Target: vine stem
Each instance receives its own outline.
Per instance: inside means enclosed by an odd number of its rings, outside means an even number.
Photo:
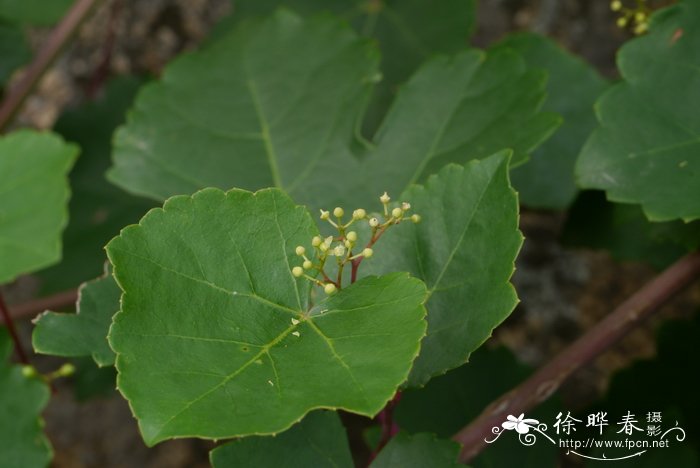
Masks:
[[[66,307],[75,305],[78,295],[78,289],[71,289],[46,297],[37,299],[9,308],[5,307],[4,310],[8,312],[8,316],[10,320],[22,320],[34,318],[38,314],[48,310],[62,309]],[[0,323],[4,324],[9,322],[4,315],[0,319]]]
[[[3,321],[10,334],[12,340],[18,357],[21,363],[25,365],[29,365],[29,359],[25,353],[14,323],[4,300],[2,293],[0,291],[0,315],[2,315]]]
[[[103,0],[76,0],[59,24],[55,27],[32,62],[27,68],[19,82],[8,91],[4,100],[0,106],[0,130],[6,129],[14,116],[39,80],[66,44],[95,5]]]
[[[700,252],[694,252],[683,257],[645,285],[604,319],[542,367],[528,379],[493,402],[474,420],[452,437],[463,446],[460,456],[460,462],[467,463],[486,446],[484,439],[491,434],[491,429],[505,421],[508,415],[517,415],[528,411],[551,396],[569,376],[617,342],[631,330],[640,324],[662,305],[700,276]]]

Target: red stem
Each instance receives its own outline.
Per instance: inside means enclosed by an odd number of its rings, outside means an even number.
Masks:
[[[657,309],[697,278],[700,274],[700,251],[686,255],[644,286],[609,315],[525,381],[492,403],[474,420],[452,438],[463,446],[459,461],[467,463],[486,446],[484,439],[492,434],[491,430],[494,426],[498,426],[510,415],[525,413],[551,396],[569,376],[610,347],[650,316]]]
[[[21,363],[25,365],[29,365],[29,359],[25,353],[13,321],[5,302],[1,292],[0,293],[0,314],[2,315],[3,321],[10,334],[11,338],[14,343],[15,350]]]
[[[376,419],[379,423],[382,430],[380,441],[377,446],[370,455],[369,462],[370,463],[376,458],[381,451],[399,431],[399,426],[393,421],[393,414],[396,407],[401,399],[402,394],[401,391],[397,391],[393,398],[387,404],[382,411],[378,414]]]
[[[37,299],[21,304],[12,307],[8,310],[10,318],[16,320],[22,320],[34,318],[38,314],[47,310],[59,310],[70,306],[74,306],[78,296],[78,289],[71,289],[46,297]],[[6,323],[5,317],[0,317],[0,323]]]
[[[28,66],[19,82],[7,92],[4,100],[0,106],[0,130],[4,130],[8,125],[36,84],[91,10],[100,0],[76,0],[59,24],[53,29],[46,42],[35,57],[32,63]]]

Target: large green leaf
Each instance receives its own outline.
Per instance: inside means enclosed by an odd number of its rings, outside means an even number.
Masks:
[[[437,439],[433,434],[424,434],[408,435],[404,433],[399,433],[392,439],[371,464],[371,468],[390,468],[399,467],[422,468],[454,468],[465,467],[457,462],[461,446],[454,441]]]
[[[302,421],[280,435],[273,437],[245,437],[218,447],[210,453],[213,468],[259,467],[316,468],[328,467],[341,468],[350,468],[354,466],[345,430],[337,414],[327,411],[316,411],[307,415]]]
[[[625,81],[610,89],[596,104],[600,127],[590,136],[578,160],[576,171],[578,183],[583,187],[605,190],[610,201],[640,204],[648,218],[653,221],[665,221],[679,218],[688,221],[700,218],[700,115],[697,111],[700,105],[700,1],[684,1],[653,16],[649,34],[629,42],[622,48],[618,56],[618,66]]]
[[[21,28],[17,26],[3,23],[0,19],[0,89],[4,86],[16,68],[23,64],[31,58],[31,52],[28,46],[23,32]]]
[[[521,203],[533,208],[564,209],[573,201],[577,191],[574,181],[574,167],[576,159],[586,139],[596,124],[593,108],[594,101],[608,85],[592,67],[580,59],[568,53],[552,40],[540,35],[529,33],[517,33],[509,36],[498,44],[495,48],[511,48],[518,51],[529,66],[540,68],[548,71],[547,92],[547,99],[544,105],[545,110],[558,113],[563,117],[564,123],[553,136],[535,151],[530,161],[514,169],[511,175],[513,184],[519,194]]]
[[[305,208],[294,205],[290,198],[275,188],[254,193],[238,190],[227,192],[208,188],[191,197],[180,196],[169,199],[162,209],[150,211],[137,226],[128,227],[106,247],[118,282],[124,292],[121,311],[115,316],[109,337],[111,346],[117,354],[118,387],[130,402],[147,444],[178,436],[221,438],[252,434],[272,434],[286,429],[313,408],[339,408],[370,416],[378,412],[407,377],[425,331],[425,284],[402,273],[364,279],[325,299],[309,304],[310,282],[292,277],[289,265],[296,261],[295,246],[307,243],[318,231]]]
[[[424,280],[429,289],[428,310],[428,332],[409,378],[409,385],[422,385],[432,377],[466,362],[470,353],[480,346],[491,334],[493,329],[509,315],[517,303],[517,296],[509,280],[514,270],[514,261],[524,239],[518,229],[518,200],[508,181],[508,155],[501,153],[480,161],[473,161],[464,167],[450,165],[428,180],[425,186],[412,186],[399,199],[410,202],[412,210],[424,219],[421,223],[389,232],[379,241],[373,261],[362,265],[363,271],[376,274],[393,271],[406,271]]]
[[[121,292],[111,274],[107,273],[104,277],[84,284],[80,287],[77,309],[77,314],[70,314],[47,312],[39,316],[33,331],[32,340],[35,351],[39,353],[69,357],[91,356],[99,367],[114,365],[114,354],[107,343],[107,336],[113,315],[119,310],[119,301]]]
[[[519,162],[558,125],[558,117],[538,111],[544,95],[545,73],[529,70],[516,52],[504,51],[489,56],[472,49],[450,58],[438,57],[425,64],[406,84],[380,128],[373,144],[366,142],[361,149],[354,131],[376,74],[378,57],[375,48],[339,21],[327,17],[305,20],[283,9],[264,21],[240,25],[202,50],[179,59],[169,66],[161,82],[146,87],[137,99],[126,125],[115,134],[114,164],[108,178],[128,190],[158,199],[207,187],[256,189],[273,185],[288,192],[296,201],[316,207],[325,202],[360,203],[386,190],[398,192],[448,162],[483,157],[509,146],[515,149],[514,161]]]
[[[43,423],[40,416],[49,399],[49,389],[40,379],[24,376],[21,369],[8,363],[12,350],[12,344],[7,333],[4,328],[0,327],[0,465],[4,468],[31,468],[48,466],[51,458],[51,448],[42,430]]]
[[[61,258],[61,233],[67,221],[67,204],[69,196],[69,189],[66,175],[79,152],[76,146],[67,144],[55,135],[22,130],[0,138],[0,172],[3,181],[0,187],[0,260],[0,284],[14,280],[18,275],[31,272],[56,262]]]
[[[46,26],[54,23],[61,19],[66,11],[75,0],[0,0],[0,18],[13,22],[19,23]]]
[[[376,39],[383,56],[382,79],[375,88],[370,106],[365,117],[365,129],[371,132],[378,126],[400,83],[404,82],[424,60],[437,53],[454,53],[466,47],[474,27],[475,17],[475,0],[443,0],[432,2],[421,0],[392,0],[369,2],[362,0],[345,0],[330,2],[326,0],[236,0],[233,16],[228,21],[270,14],[281,3],[305,15],[309,15],[321,11],[331,12],[350,22],[359,34]],[[221,28],[230,28],[227,24]]]
[[[469,363],[433,379],[423,388],[405,390],[394,414],[395,420],[401,429],[410,433],[431,432],[442,438],[449,438],[474,419],[496,398],[525,380],[533,370],[518,361],[513,353],[505,348],[489,349],[483,346],[471,356]],[[506,434],[494,444],[487,447],[470,463],[477,468],[517,466],[524,468],[535,468],[555,466],[559,450],[548,443],[539,443],[529,447],[523,446],[515,435]],[[545,421],[553,420],[561,406],[556,398],[552,398],[527,415]]]
[[[124,121],[125,115],[142,81],[132,77],[121,77],[108,83],[99,99],[64,113],[55,125],[55,131],[66,139],[80,144],[82,155],[70,173],[71,199],[69,207],[70,219],[63,235],[63,253],[62,262],[40,273],[41,292],[46,294],[67,289],[98,276],[102,273],[105,260],[104,245],[117,234],[122,227],[135,222],[149,209],[154,206],[153,202],[131,196],[106,181],[105,173],[110,165],[111,143],[114,129]]]

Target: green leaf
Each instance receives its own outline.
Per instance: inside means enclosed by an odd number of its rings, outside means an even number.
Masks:
[[[48,26],[60,20],[74,1],[75,0],[0,0],[0,18],[10,22],[35,25],[40,26]]]
[[[442,0],[438,2],[426,2],[422,0],[391,0],[371,3],[364,0],[346,0],[331,2],[324,0],[293,0],[284,2],[277,0],[241,0],[235,2],[235,9],[230,22],[255,16],[271,14],[281,3],[305,15],[313,14],[322,11],[329,11],[348,21],[360,35],[376,39],[384,59],[382,65],[382,79],[373,92],[373,99],[365,117],[365,129],[371,134],[377,128],[400,83],[404,82],[425,60],[438,53],[453,54],[466,47],[474,28],[476,12],[474,0]]]
[[[597,191],[583,191],[569,211],[562,235],[562,242],[569,246],[605,249],[617,260],[633,260],[647,263],[659,270],[663,269],[685,254],[700,247],[700,221],[685,223],[679,220],[661,223],[650,222],[639,206],[606,202],[604,193]]]
[[[424,434],[408,435],[404,433],[399,433],[392,439],[371,464],[371,468],[391,468],[395,467],[426,468],[434,468],[465,467],[457,462],[461,447],[457,442],[437,439],[433,434]]]
[[[109,348],[107,337],[113,316],[119,309],[119,301],[121,292],[111,274],[107,272],[104,277],[81,285],[76,314],[46,312],[39,317],[35,324],[32,337],[33,347],[37,353],[68,357],[92,356],[96,364],[101,367],[114,365],[114,352]]]
[[[258,467],[281,467],[298,468],[319,467],[350,468],[354,466],[345,430],[337,414],[329,411],[316,411],[307,415],[302,421],[280,435],[273,437],[248,437],[236,440],[216,448],[209,454],[213,468]]]
[[[700,104],[700,75],[696,72],[700,64],[700,2],[684,1],[653,15],[649,34],[627,43],[618,54],[618,66],[625,81],[610,89],[596,104],[600,126],[591,136],[584,147],[577,163],[576,174],[579,185],[586,188],[605,190],[610,201],[640,204],[648,218],[653,221],[666,221],[680,218],[689,221],[700,218],[700,116],[697,111]]]
[[[547,97],[543,109],[560,114],[564,121],[562,125],[554,135],[534,151],[531,160],[513,170],[511,176],[513,184],[519,194],[521,203],[529,207],[560,210],[568,207],[574,199],[577,191],[574,181],[574,167],[576,159],[586,139],[596,125],[593,109],[593,103],[608,85],[589,64],[564,50],[554,41],[546,37],[531,33],[518,33],[510,35],[494,48],[510,48],[518,51],[525,60],[528,66],[543,69],[548,72]]]
[[[325,299],[316,297],[313,307],[309,303],[310,281],[293,277],[289,265],[298,260],[293,248],[310,240],[318,231],[305,208],[297,206],[280,190],[268,189],[253,194],[239,189],[225,193],[217,189],[207,189],[190,196],[173,197],[160,209],[150,211],[137,226],[128,227],[106,247],[117,281],[123,290],[121,311],[115,316],[109,337],[111,346],[117,354],[118,387],[130,402],[147,445],[172,437],[193,436],[215,439],[253,434],[273,434],[284,430],[314,408],[339,408],[369,416],[376,414],[393,395],[398,385],[405,381],[425,330],[425,284],[402,273],[364,279]]]
[[[387,190],[398,192],[449,162],[483,157],[507,147],[515,148],[515,162],[525,161],[527,153],[551,133],[559,122],[556,116],[538,111],[544,96],[545,73],[528,70],[517,53],[508,50],[487,56],[482,52],[470,49],[451,58],[439,57],[428,62],[406,84],[380,128],[373,144],[366,142],[360,150],[354,131],[377,71],[377,53],[370,42],[361,39],[343,23],[328,17],[305,20],[283,9],[263,22],[242,24],[201,51],[176,60],[166,71],[162,81],[146,87],[137,99],[126,125],[116,133],[114,163],[108,178],[129,191],[159,199],[208,187],[257,189],[272,185],[285,190],[298,202],[317,208],[322,202],[361,203]]]
[[[20,27],[13,25],[4,23],[0,20],[0,87],[4,86],[14,71],[20,66],[27,62],[31,57],[31,52],[27,43],[23,32]]]
[[[4,328],[0,326],[0,460],[3,468],[24,468],[47,467],[51,459],[51,447],[42,430],[43,422],[40,416],[49,399],[49,389],[41,380],[24,376],[19,366],[10,365],[8,361],[12,352],[12,343]]]
[[[66,176],[78,153],[78,147],[66,143],[53,134],[22,130],[0,138],[0,171],[4,182],[0,190],[0,284],[13,281],[18,275],[32,272],[57,262],[61,257],[61,246],[60,235],[67,221],[67,204],[69,197],[69,189]]]
[[[394,414],[395,420],[402,429],[409,432],[431,432],[442,438],[449,438],[477,416],[494,400],[526,379],[531,374],[532,369],[518,362],[512,352],[505,348],[490,349],[483,347],[472,355],[469,363],[433,379],[423,388],[405,390]],[[539,443],[531,447],[524,447],[516,437],[507,434],[486,449],[471,463],[475,467],[497,467],[518,466],[524,468],[535,468],[555,466],[559,450],[548,443]],[[561,405],[553,397],[527,416],[545,420],[553,419]]]
[[[492,330],[511,313],[517,302],[517,296],[509,280],[514,270],[514,261],[524,239],[518,229],[518,198],[508,182],[508,154],[501,153],[480,161],[473,161],[464,167],[450,165],[428,180],[425,186],[413,186],[400,197],[400,201],[410,201],[411,210],[422,217],[422,221],[387,233],[380,241],[371,261],[363,262],[361,270],[374,274],[395,271],[407,271],[424,281],[428,288],[428,333],[421,346],[421,352],[412,370],[408,385],[423,385],[433,376],[441,374],[466,362],[470,354],[491,336]]]
[[[153,202],[131,196],[106,181],[105,174],[111,163],[111,142],[114,129],[124,121],[126,112],[143,81],[132,77],[121,77],[108,82],[103,94],[97,101],[89,102],[76,109],[64,113],[55,125],[55,130],[68,140],[80,144],[82,155],[69,175],[72,194],[69,207],[70,219],[63,236],[63,261],[39,274],[41,281],[41,293],[48,294],[67,289],[101,275],[105,264],[104,245],[117,234],[122,227],[137,222],[146,211],[154,206]]]

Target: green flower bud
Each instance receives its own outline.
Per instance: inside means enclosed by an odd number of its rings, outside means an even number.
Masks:
[[[303,275],[303,271],[302,267],[296,266],[292,269],[292,272],[293,276],[297,277],[297,278],[302,276]]]
[[[627,26],[628,20],[626,17],[619,17],[617,21],[617,25],[619,28],[623,28]]]
[[[311,243],[313,247],[317,247],[321,244],[322,240],[320,236],[314,236],[312,239]]]
[[[622,5],[621,1],[617,0],[615,0],[611,2],[610,7],[612,11],[619,11],[622,9]]]
[[[33,366],[29,365],[22,366],[21,371],[21,372],[24,377],[29,378],[36,377],[38,374],[36,370]]]
[[[421,220],[421,216],[417,214],[415,214],[411,216],[411,218],[412,222],[417,223],[419,223]]]
[[[335,285],[331,283],[327,283],[324,287],[324,292],[328,295],[330,295],[336,292],[337,289]]]
[[[351,231],[346,234],[346,239],[352,242],[353,242],[357,241],[358,237],[356,232],[355,231]]]
[[[401,218],[403,214],[403,210],[401,208],[397,207],[392,210],[392,216],[395,218]]]
[[[362,253],[363,257],[368,258],[372,257],[373,253],[373,250],[370,248],[365,248]]]
[[[369,220],[369,226],[375,228],[373,227],[377,227],[379,224],[379,220],[375,217],[374,217]]]
[[[363,209],[355,209],[353,213],[353,219],[357,220],[364,219],[367,215],[365,210]]]
[[[296,254],[299,256],[301,256],[305,254],[305,248],[302,246],[297,246],[295,250]]]
[[[303,269],[307,269],[305,270],[311,269],[313,265],[311,261],[309,260],[307,260],[303,262]]]
[[[344,210],[340,207],[336,207],[333,211],[334,216],[338,218],[342,217],[344,214]]]

